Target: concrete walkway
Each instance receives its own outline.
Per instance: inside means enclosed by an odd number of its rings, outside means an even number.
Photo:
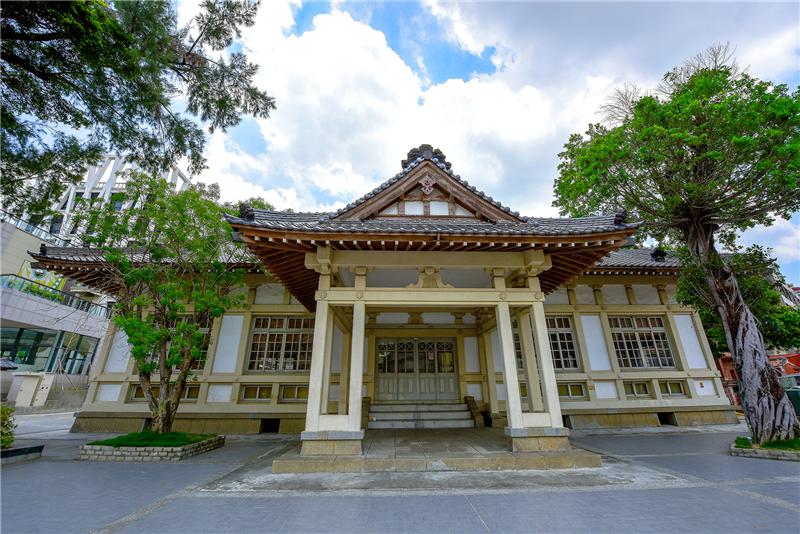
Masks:
[[[456,472],[280,475],[271,473],[271,460],[297,444],[294,436],[231,436],[224,448],[177,464],[110,464],[72,461],[78,445],[91,436],[71,434],[39,422],[20,442],[46,441],[45,455],[41,460],[3,467],[1,532],[356,532],[675,532],[796,532],[800,516],[800,466],[796,463],[730,457],[726,449],[738,431],[649,433],[576,437],[575,444],[605,455],[603,468],[580,470],[461,473]]]

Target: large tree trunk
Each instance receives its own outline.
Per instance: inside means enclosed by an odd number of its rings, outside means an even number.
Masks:
[[[714,245],[714,226],[698,224],[687,233],[687,243],[690,253],[704,269],[711,294],[717,305],[739,380],[742,407],[754,441],[759,444],[769,441],[794,438],[800,432],[798,421],[791,403],[780,383],[776,372],[769,362],[765,344],[756,319],[743,298],[735,275],[719,256]]]

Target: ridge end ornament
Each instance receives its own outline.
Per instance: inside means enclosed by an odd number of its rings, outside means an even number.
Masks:
[[[435,178],[428,175],[426,175],[420,182],[422,192],[426,195],[431,195],[433,192],[433,187],[436,182]]]

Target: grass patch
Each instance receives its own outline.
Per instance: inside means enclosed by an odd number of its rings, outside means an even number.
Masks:
[[[768,449],[786,450],[795,451],[800,451],[800,439],[794,439],[790,440],[783,440],[768,442],[761,445],[761,448]]]
[[[93,441],[87,444],[92,445],[119,447],[179,447],[206,440],[216,436],[212,434],[191,434],[184,432],[173,432],[161,434],[148,431],[125,434],[124,435],[109,439]]]
[[[800,451],[800,439],[793,439],[791,440],[781,440],[769,442],[763,444],[757,447],[759,448],[766,449],[779,450]],[[736,448],[749,449],[755,448],[748,437],[736,437],[734,445]]]

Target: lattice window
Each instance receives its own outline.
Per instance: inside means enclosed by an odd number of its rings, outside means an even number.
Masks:
[[[610,317],[609,322],[611,329],[614,346],[620,367],[631,368],[674,368],[675,364],[663,318],[658,316],[651,317]]]
[[[546,320],[552,358],[555,369],[578,369],[578,356],[572,324],[570,317],[564,316],[547,317]],[[513,338],[515,355],[518,369],[521,370],[525,368],[520,334],[518,330],[518,326],[515,321],[513,324]]]
[[[550,344],[553,363],[555,369],[578,369],[578,359],[574,336],[572,328],[571,318],[566,316],[559,316],[557,317],[547,317],[546,320]]]
[[[264,372],[271,371],[309,371],[311,364],[313,337],[313,318],[259,316],[254,317],[251,336],[248,363],[248,371]]]

